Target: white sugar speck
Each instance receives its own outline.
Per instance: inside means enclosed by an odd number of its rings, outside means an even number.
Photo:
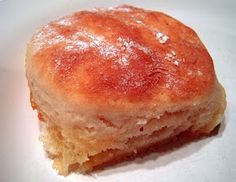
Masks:
[[[93,41],[95,45],[99,46],[101,42],[100,40],[96,39],[93,40]]]
[[[55,59],[55,65],[56,63],[55,69],[58,69],[61,65],[61,60],[57,59]]]
[[[167,53],[165,58],[169,60],[173,58],[173,55],[169,53]]]
[[[175,60],[174,63],[176,66],[179,66],[179,64],[178,60]]]
[[[87,42],[81,41],[73,41],[75,42],[73,43],[81,49],[85,49],[89,48],[89,46]]]
[[[160,32],[157,32],[156,35],[157,38],[161,44],[163,44],[167,42],[169,38],[168,36]]]
[[[69,45],[65,46],[65,50],[68,51],[76,51],[85,50],[89,48],[89,44],[88,43],[83,41],[78,40],[76,41],[67,41],[67,44]]]
[[[63,42],[65,39],[65,37],[60,35],[58,35],[56,36],[51,39],[47,41],[48,45],[54,45],[58,43]]]
[[[124,66],[128,66],[129,65],[129,61],[127,57],[122,57],[122,58],[118,60],[118,63]]]
[[[164,59],[172,63],[177,66],[179,66],[181,58],[180,60],[176,55],[175,51],[171,50],[173,51],[171,51],[167,53],[166,54],[165,58]]]
[[[138,119],[137,123],[135,124],[140,125],[144,125],[148,122],[147,121],[146,119]]]
[[[188,75],[192,75],[192,71],[190,71],[192,70],[188,71],[187,75],[188,73]]]
[[[142,22],[143,21],[137,20],[136,19],[136,23],[141,24]]]
[[[70,20],[68,19],[62,19],[58,21],[57,24],[67,26],[71,26],[72,24]]]
[[[165,88],[170,88],[170,84],[168,83],[167,82],[165,86],[167,87]]]
[[[69,51],[74,49],[74,46],[72,45],[67,45],[65,48],[66,51]]]
[[[172,55],[176,56],[176,55],[175,51],[171,50]]]
[[[204,74],[199,70],[198,69],[197,74],[198,76],[202,76]]]

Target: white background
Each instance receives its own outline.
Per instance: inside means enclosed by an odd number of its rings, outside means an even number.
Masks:
[[[156,181],[160,182],[165,181],[180,181],[185,182],[194,181],[212,181],[216,182],[229,181],[236,181],[236,61],[236,1],[204,0],[195,1],[187,0],[180,1],[162,0],[157,1],[145,0],[134,1],[122,0],[55,0],[49,1],[23,0],[19,1],[7,0],[0,0],[0,181],[6,182],[11,181],[98,181],[106,182],[115,181]],[[170,15],[180,20],[194,29],[198,34],[208,49],[214,61],[217,74],[220,81],[226,89],[228,103],[223,122],[217,136],[190,143],[175,150],[159,154],[152,154],[142,159],[138,159],[132,162],[127,162],[107,169],[101,172],[94,173],[92,176],[85,176],[78,174],[72,174],[66,177],[58,176],[56,171],[51,168],[51,161],[46,158],[42,148],[42,144],[38,140],[39,133],[36,113],[31,109],[29,101],[29,93],[24,73],[24,56],[27,42],[35,31],[36,29],[54,19],[82,9],[89,9],[97,7],[105,7],[118,5],[120,4],[129,4],[141,7],[165,12]]]

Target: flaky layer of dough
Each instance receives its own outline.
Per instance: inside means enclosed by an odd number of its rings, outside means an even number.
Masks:
[[[207,102],[197,106],[192,105],[176,110],[165,112],[153,118],[146,120],[141,120],[137,119],[135,123],[126,122],[130,124],[119,128],[115,128],[112,126],[105,126],[97,130],[95,128],[81,128],[76,125],[64,125],[60,126],[54,122],[48,122],[47,116],[42,114],[44,121],[41,125],[41,140],[43,141],[45,149],[54,160],[54,168],[58,170],[60,174],[66,175],[70,172],[76,170],[80,172],[90,172],[98,168],[107,164],[119,162],[123,160],[137,155],[151,146],[160,145],[165,141],[186,132],[190,133],[192,136],[196,137],[210,133],[219,123],[225,108],[225,95],[223,89],[219,84],[214,95]]]

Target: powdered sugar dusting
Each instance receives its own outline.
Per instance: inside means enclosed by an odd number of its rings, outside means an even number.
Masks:
[[[117,11],[130,12],[131,11],[130,7],[126,6],[121,6],[117,7],[113,8],[115,7],[109,7],[108,10]]]
[[[103,57],[108,58],[118,58],[116,62],[123,67],[129,65],[130,55],[132,55],[133,60],[137,55],[134,50],[138,49],[142,51],[148,55],[153,55],[152,50],[146,47],[141,45],[134,41],[126,38],[119,37],[116,44],[113,44],[107,41],[104,36],[95,34],[86,30],[81,29],[71,35],[66,37],[65,35],[58,32],[57,28],[50,24],[41,29],[40,32],[35,35],[33,41],[34,50],[34,54],[40,50],[40,49],[48,47],[62,43],[65,51],[82,52],[89,50],[91,48],[96,48]],[[72,26],[72,17],[66,17],[52,23],[58,25],[67,27],[68,26]],[[130,7],[123,7],[115,8],[115,10],[124,11],[130,11]],[[167,37],[161,35],[160,40],[164,41]],[[136,20],[140,25],[144,23],[140,20]],[[109,10],[113,10],[112,8]]]
[[[138,56],[134,50],[136,49],[140,50],[146,54],[147,55],[152,56],[153,54],[152,50],[146,47],[145,47],[134,41],[126,38],[122,38],[120,36],[117,40],[118,44],[117,45],[119,50],[119,54],[121,57],[117,62],[121,64],[123,66],[128,66],[129,64],[129,60],[131,55],[133,59],[137,57]],[[120,46],[120,50],[119,48]]]
[[[72,24],[72,22],[70,18],[69,17],[67,18],[63,18],[58,21],[57,20],[57,24],[67,26],[71,26]]]
[[[179,65],[181,61],[181,59],[177,57],[176,52],[172,50],[170,52],[166,53],[166,55],[164,59],[172,63],[177,66],[179,66]]]
[[[40,49],[53,45],[57,44],[64,41],[65,39],[65,37],[64,36],[59,34],[51,25],[47,25],[37,32],[33,38],[32,43],[34,52],[32,53],[34,54],[40,50]]]
[[[62,87],[78,90],[82,88],[83,93],[94,95],[94,98],[113,96],[117,99],[122,96],[129,98],[131,102],[148,98],[152,98],[153,94],[159,94],[158,89],[169,89],[178,95],[185,94],[186,90],[194,94],[201,89],[202,85],[199,81],[204,80],[208,75],[206,63],[199,61],[195,68],[191,63],[197,58],[207,58],[203,51],[194,52],[194,45],[185,43],[184,38],[189,37],[189,31],[186,31],[186,37],[183,33],[186,28],[179,23],[175,25],[175,20],[161,13],[149,11],[145,11],[141,9],[123,6],[123,7],[113,8],[89,12],[85,11],[58,20],[50,23],[39,31],[33,38],[30,47],[35,53],[39,51],[38,58],[43,61],[37,63],[42,65],[46,61],[51,61],[45,64],[46,70],[53,74],[53,78],[58,79],[58,84],[63,83]],[[137,121],[137,124],[145,124],[145,121]],[[174,26],[176,26],[180,31],[175,31]],[[166,21],[159,21],[162,17]],[[75,84],[79,84],[78,88]],[[191,81],[191,86],[188,85]]]
[[[122,57],[122,58],[118,60],[118,63],[123,66],[128,66],[129,65],[129,61],[127,56],[126,56]]]

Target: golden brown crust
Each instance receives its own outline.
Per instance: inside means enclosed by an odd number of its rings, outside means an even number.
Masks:
[[[129,6],[122,6],[116,8],[104,10],[87,11],[79,12],[52,22],[43,28],[35,34],[30,44],[32,48],[33,53],[29,59],[33,69],[38,73],[36,76],[47,84],[54,85],[54,89],[73,100],[77,98],[84,98],[88,101],[104,104],[114,100],[123,100],[134,103],[155,102],[162,99],[163,95],[172,102],[187,101],[197,97],[205,96],[213,88],[215,81],[215,77],[212,59],[194,31],[176,20],[160,12],[147,11]]]

